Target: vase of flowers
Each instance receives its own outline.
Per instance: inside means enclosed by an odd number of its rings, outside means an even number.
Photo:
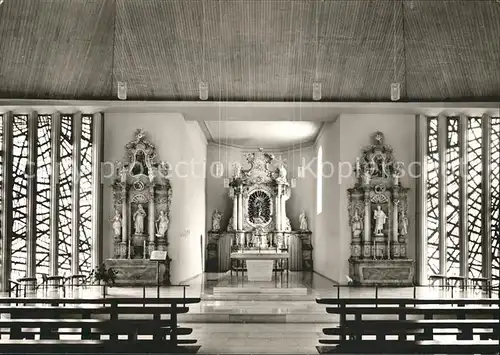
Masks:
[[[95,284],[109,286],[113,286],[115,285],[116,275],[116,271],[115,271],[111,268],[106,268],[105,264],[101,264],[101,265],[97,267],[92,271],[91,275]]]

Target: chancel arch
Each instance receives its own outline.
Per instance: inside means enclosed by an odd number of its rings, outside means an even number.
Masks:
[[[244,154],[244,165],[237,161],[234,166],[229,184],[228,196],[231,201],[231,215],[226,229],[220,225],[221,216],[218,211],[214,212],[212,227],[208,234],[208,241],[206,251],[206,271],[225,272],[231,268],[231,253],[278,253],[282,251],[289,254],[289,266],[292,271],[313,270],[313,265],[311,235],[307,225],[307,219],[304,212],[298,217],[302,219],[300,230],[292,230],[290,220],[287,214],[286,203],[293,192],[288,175],[288,170],[284,163],[276,159],[275,155],[262,149]]]

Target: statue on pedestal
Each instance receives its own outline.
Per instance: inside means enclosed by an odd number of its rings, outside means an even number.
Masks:
[[[280,183],[286,183],[287,181],[287,171],[283,163],[282,162],[278,169],[278,176],[276,180],[277,181]]]
[[[402,236],[406,236],[408,233],[408,229],[407,231],[408,225],[408,217],[403,213],[401,220],[400,227],[400,235]]]
[[[308,223],[306,215],[304,210],[303,209],[301,213],[299,216],[300,230],[305,231],[309,230],[308,229]]]
[[[119,238],[121,236],[122,228],[122,219],[120,214],[118,210],[115,210],[115,214],[111,220],[109,221],[112,222],[112,227],[114,231],[115,237],[115,238]]]
[[[377,205],[377,209],[374,211],[375,227],[374,231],[376,236],[383,236],[384,234],[383,235],[384,224],[386,223],[387,217],[383,210],[382,210],[380,205]]]
[[[358,210],[359,209],[355,208],[353,217],[352,218],[351,223],[353,235],[354,238],[358,238],[362,231],[361,223],[361,220],[359,216]]]
[[[216,208],[212,216],[212,230],[215,231],[219,231],[221,227],[220,226],[222,215],[218,210]]]
[[[163,237],[168,229],[169,221],[164,211],[162,209],[159,214],[159,217],[156,222],[158,222],[157,225],[157,236]]]
[[[144,219],[146,215],[146,213],[143,208],[142,204],[138,204],[138,208],[136,212],[134,213],[133,217],[134,221],[135,233],[137,235],[142,235],[144,232]]]

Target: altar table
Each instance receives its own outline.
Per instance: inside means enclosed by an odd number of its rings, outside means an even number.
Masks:
[[[231,262],[230,271],[232,277],[233,267],[233,261],[235,261],[237,265],[236,269],[237,277],[240,268],[244,277],[245,263],[248,273],[248,277],[249,281],[271,281],[272,277],[273,265],[275,264],[274,270],[276,274],[278,270],[282,273],[285,269],[288,276],[290,254],[285,252],[284,253],[268,252],[234,252],[230,254]],[[237,266],[241,263],[241,267]]]

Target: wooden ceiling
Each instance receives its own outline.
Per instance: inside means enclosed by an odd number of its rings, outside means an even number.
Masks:
[[[0,7],[0,98],[41,99],[116,99],[117,81],[125,81],[128,86],[128,100],[198,100],[198,86],[201,79],[209,84],[209,100],[248,101],[312,101],[312,82],[322,82],[322,101],[389,101],[391,81],[401,82],[401,101],[494,101],[500,99],[500,0],[421,0],[144,0],[5,0]]]

